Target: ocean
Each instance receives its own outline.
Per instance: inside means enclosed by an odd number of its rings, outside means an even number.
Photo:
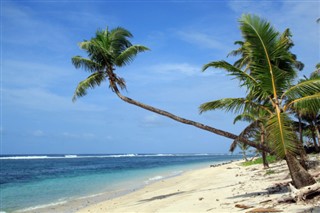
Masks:
[[[66,206],[64,211],[68,212],[72,212],[83,205],[84,201],[92,203],[97,202],[124,194],[142,187],[153,182],[178,175],[182,173],[196,168],[207,167],[212,164],[217,164],[224,162],[241,159],[241,155],[215,154],[118,154],[94,155],[34,155],[24,156],[20,155],[0,156],[1,169],[0,174],[0,212],[30,212],[44,209],[48,212],[53,211],[55,206],[62,205]]]

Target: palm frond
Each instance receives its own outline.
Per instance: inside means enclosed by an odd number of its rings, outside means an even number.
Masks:
[[[279,114],[275,114],[271,116],[266,126],[266,133],[267,131],[266,139],[270,145],[271,147],[279,158],[284,158],[286,154],[291,153],[297,153],[298,151],[297,142],[296,144],[297,139],[292,126],[292,122],[289,117],[286,113],[283,113]]]
[[[240,138],[244,138],[248,139],[252,138],[259,133],[259,121],[253,121],[240,133],[238,137]],[[242,142],[236,139],[237,140],[234,140],[229,149],[230,152],[234,152],[234,151],[238,144],[243,144]]]
[[[226,70],[229,74],[229,75],[234,76],[240,80],[241,81],[249,82],[252,84],[258,84],[258,82],[249,74],[236,67],[229,63],[223,60],[221,61],[214,61],[204,65],[202,69],[202,71],[204,71],[211,67],[222,69]]]
[[[201,105],[200,106],[200,113],[202,113],[206,111],[220,109],[224,110],[227,112],[231,111],[232,112],[237,114],[240,113],[256,111],[261,110],[271,113],[271,111],[266,107],[257,103],[246,98],[226,98],[218,100],[217,100],[205,103]]]
[[[317,94],[306,96],[296,99],[290,102],[285,106],[284,110],[286,110],[293,105],[293,108],[297,110],[306,109],[309,111],[314,112],[319,112],[320,106],[320,93],[317,93]]]
[[[273,95],[277,100],[279,92],[281,94],[288,82],[288,80],[293,78],[295,72],[289,65],[292,60],[292,54],[289,53],[290,44],[289,35],[283,36],[281,39],[278,32],[265,20],[261,19],[257,16],[243,15],[240,21],[242,34],[248,44],[248,49],[250,49],[251,53],[250,67],[251,75],[260,83],[261,89]],[[286,72],[282,72],[284,67],[286,68]]]
[[[99,70],[102,70],[102,66],[99,64],[89,59],[84,58],[80,56],[76,56],[72,58],[72,63],[78,70],[78,68],[82,68],[87,71],[91,72],[95,72]]]
[[[143,52],[148,50],[150,49],[146,47],[141,45],[133,45],[135,46],[131,46],[126,49],[119,55],[118,56],[115,60],[115,64],[120,67],[128,64],[133,61],[133,60],[135,57],[139,52]]]
[[[316,79],[304,80],[288,89],[283,95],[287,99],[286,103],[283,108],[285,112],[287,109],[292,108],[296,111],[306,110],[316,112],[320,109],[320,78],[314,78]]]
[[[94,88],[95,86],[99,86],[106,78],[106,77],[105,73],[101,72],[97,72],[92,74],[84,80],[79,83],[75,91],[74,95],[72,99],[73,102],[75,102],[78,97],[81,97],[86,95],[87,93],[87,89],[90,88]]]
[[[256,118],[252,113],[243,113],[239,115],[237,115],[234,119],[233,124],[237,123],[238,121],[242,121],[251,122],[257,119]]]

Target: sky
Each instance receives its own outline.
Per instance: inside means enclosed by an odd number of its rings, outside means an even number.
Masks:
[[[204,64],[218,60],[226,60],[232,63],[236,58],[226,57],[229,52],[237,48],[233,43],[241,38],[238,21],[243,13],[256,14],[270,21],[275,28],[282,33],[287,27],[291,29],[295,45],[292,50],[305,65],[304,70],[299,73],[299,77],[310,74],[320,60],[320,25],[316,21],[320,16],[320,1],[264,1],[260,0],[234,1],[218,1],[212,0],[194,1],[142,1],[129,0],[107,1],[82,1],[36,0],[13,1],[1,0],[1,154],[48,154],[123,153],[227,153],[232,140],[165,118],[121,101],[109,88],[106,83],[93,90],[89,90],[87,95],[72,103],[72,97],[77,84],[89,75],[83,70],[74,68],[70,60],[75,55],[87,56],[78,46],[79,42],[92,38],[98,29],[114,28],[120,26],[129,30],[134,36],[132,43],[147,46],[152,50],[139,54],[133,62],[126,67],[116,70],[117,74],[127,81],[127,91],[123,91],[124,95],[139,101],[170,112],[238,135],[247,123],[233,124],[234,114],[216,111],[199,114],[199,107],[202,103],[226,97],[242,97],[246,92],[239,87],[239,82],[226,75],[225,71],[211,69],[203,73],[201,69]]]

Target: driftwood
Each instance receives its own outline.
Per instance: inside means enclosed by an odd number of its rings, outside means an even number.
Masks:
[[[293,185],[289,184],[290,191],[290,196],[297,202],[304,201],[306,200],[308,196],[313,195],[320,194],[320,183],[315,183],[315,184],[298,189],[296,189]]]
[[[253,207],[254,206],[249,206],[242,204],[236,204],[235,207],[244,209],[248,209]]]
[[[245,212],[248,213],[259,213],[274,212],[282,212],[282,210],[278,210],[273,208],[255,208],[257,209],[252,209],[252,210]]]
[[[290,182],[289,185],[290,194],[286,196],[282,196],[282,197],[277,199],[276,202],[279,203],[293,203],[305,201],[307,200],[309,196],[315,196],[320,195],[320,183],[318,183],[308,186],[304,187],[300,189],[296,189]],[[271,201],[269,200],[265,200],[267,201],[263,201],[260,203]]]

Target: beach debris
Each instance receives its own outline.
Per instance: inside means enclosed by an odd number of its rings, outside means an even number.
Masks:
[[[245,209],[253,208],[253,206],[250,206],[242,204],[236,204],[235,207]]]
[[[198,199],[200,201],[204,199],[205,198],[201,197]]]
[[[320,183],[316,183],[312,185],[304,187],[300,189],[296,189],[290,182],[288,189],[289,187],[290,193],[289,194],[278,199],[277,198],[277,203],[299,203],[304,202],[317,196],[319,197],[320,195]]]
[[[290,194],[291,198],[297,202],[304,201],[306,200],[308,196],[316,195],[320,195],[320,183],[315,183],[315,184],[298,189],[297,189],[291,184],[289,184]]]
[[[267,202],[272,202],[272,199],[268,199],[268,200],[261,201],[260,204],[269,203]]]
[[[277,212],[283,212],[282,210],[278,210],[273,208],[255,208],[257,209],[252,209],[252,210],[245,212],[248,213],[262,213]]]

